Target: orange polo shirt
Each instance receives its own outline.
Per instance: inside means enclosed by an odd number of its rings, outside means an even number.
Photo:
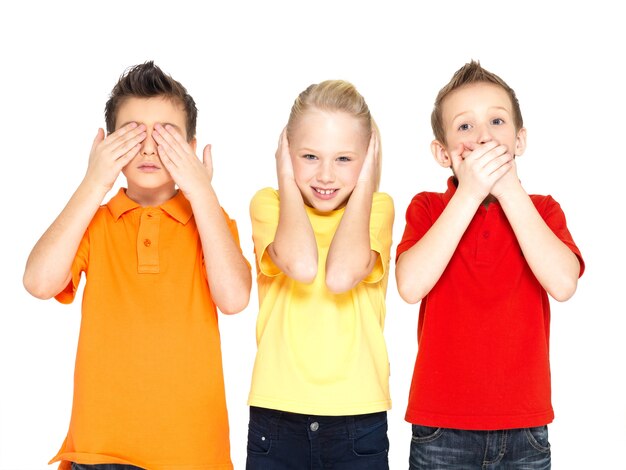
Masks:
[[[83,271],[86,276],[82,307],[82,317],[75,369],[73,406],[69,431],[57,456],[50,462],[61,461],[60,469],[69,469],[71,461],[86,464],[111,463],[130,464],[152,470],[176,470],[232,469],[217,314],[208,287],[201,243],[190,204],[181,192],[159,207],[142,207],[127,197],[121,188],[117,195],[97,211],[80,244],[72,266],[72,282],[55,298],[64,304],[72,302]],[[238,242],[236,224],[224,213],[234,238]]]

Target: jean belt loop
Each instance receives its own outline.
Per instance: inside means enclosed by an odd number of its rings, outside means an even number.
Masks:
[[[356,437],[356,432],[355,417],[351,415],[352,416],[346,416],[346,425],[348,432],[349,439],[355,439]]]
[[[270,438],[274,440],[278,440],[279,438],[279,431],[280,421],[283,414],[283,411],[276,410],[273,414],[273,415],[270,422]]]

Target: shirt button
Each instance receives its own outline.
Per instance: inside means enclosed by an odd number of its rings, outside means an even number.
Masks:
[[[310,424],[310,430],[314,432],[318,430],[319,428],[319,424],[318,422],[314,422]]]
[[[151,240],[149,239],[145,239],[143,242],[144,246],[149,247],[151,246]]]
[[[482,237],[486,239],[489,238],[490,234],[490,232],[488,231],[484,231],[482,235],[484,236]]]

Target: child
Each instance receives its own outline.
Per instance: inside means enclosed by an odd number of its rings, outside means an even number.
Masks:
[[[53,462],[61,461],[60,469],[116,469],[141,467],[152,470],[195,469],[232,469],[216,307],[225,313],[236,313],[247,306],[251,282],[250,267],[239,249],[236,226],[221,208],[211,184],[213,170],[210,145],[205,148],[202,163],[195,155],[196,104],[184,87],[150,62],[131,68],[115,85],[105,109],[108,137],[100,128],[93,143],[86,175],[62,212],[36,244],[28,260],[23,285],[33,295],[44,300],[53,296],[62,303],[72,303],[83,271],[87,278],[83,299],[81,327],[76,361],[73,408],[68,436]],[[100,203],[122,170],[129,184],[102,207]]]
[[[454,171],[445,193],[420,193],[414,197],[407,210],[407,226],[397,250],[396,280],[401,297],[411,304],[421,300],[418,328],[419,349],[412,382],[406,419],[413,424],[410,469],[472,468],[550,468],[550,452],[546,425],[554,419],[550,397],[549,340],[550,309],[547,293],[560,302],[572,297],[584,268],[582,257],[568,230],[560,206],[549,196],[527,195],[517,176],[515,157],[524,154],[526,135],[516,94],[505,82],[473,61],[461,68],[438,94],[431,118],[435,139],[430,147],[437,163]]]
[[[388,469],[388,448],[386,412],[391,406],[388,385],[389,366],[383,334],[386,290],[393,218],[393,203],[388,195],[376,192],[380,175],[379,136],[365,101],[351,84],[343,81],[327,81],[309,87],[299,95],[292,108],[288,123],[280,138],[276,159],[279,190],[264,188],[251,199],[251,217],[256,259],[260,310],[257,326],[257,353],[249,399],[250,411],[247,469],[363,469]]]

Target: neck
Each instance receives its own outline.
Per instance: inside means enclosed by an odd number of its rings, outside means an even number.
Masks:
[[[150,206],[155,207],[160,206],[172,198],[178,193],[174,185],[169,185],[159,188],[139,188],[129,184],[126,194],[129,198],[144,207]]]

